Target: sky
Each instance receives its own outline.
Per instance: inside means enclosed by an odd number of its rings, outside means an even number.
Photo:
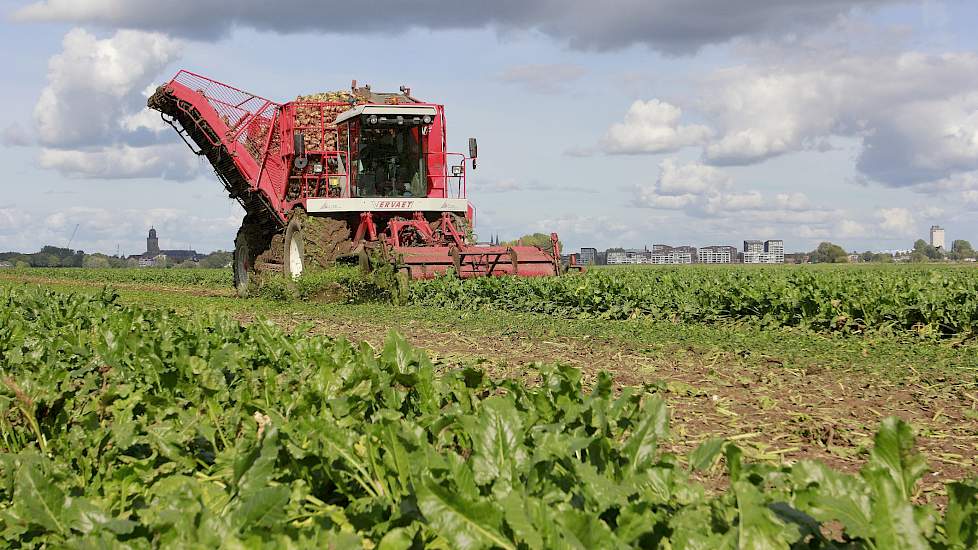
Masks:
[[[828,239],[851,251],[908,249],[935,224],[945,227],[948,241],[966,239],[978,244],[978,35],[978,3],[959,1],[828,0],[625,0],[600,3],[579,0],[399,1],[279,0],[271,10],[260,0],[31,0],[7,2],[0,12],[0,62],[4,68],[0,118],[0,161],[6,168],[0,198],[0,250],[34,251],[46,244],[110,253],[141,254],[149,226],[158,229],[161,248],[230,249],[243,213],[206,166],[145,104],[146,95],[184,68],[281,102],[316,91],[348,89],[352,79],[386,92],[408,84],[414,96],[446,106],[450,150],[465,151],[468,136],[479,139],[479,164],[468,183],[479,238],[513,239],[525,233],[558,231],[567,249],[650,246],[654,244],[739,245],[745,239],[783,239],[787,251],[805,251]]]

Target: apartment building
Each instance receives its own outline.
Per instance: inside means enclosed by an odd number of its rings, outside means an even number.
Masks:
[[[686,245],[673,247],[668,245],[660,244],[653,245],[650,257],[650,263],[659,265],[674,264],[690,264],[697,262],[697,250],[695,247]]]
[[[596,265],[597,261],[598,253],[596,248],[581,248],[578,259],[581,265]]]
[[[650,263],[650,254],[648,250],[630,249],[622,250],[609,250],[607,253],[607,265],[621,265],[644,264]]]
[[[784,263],[784,245],[782,239],[762,241],[754,240],[750,240],[744,241],[743,260],[745,264],[751,263],[768,264]]]
[[[732,246],[713,245],[699,248],[697,253],[699,263],[712,264],[727,263],[725,264],[733,263],[737,258],[737,253],[736,248]]]

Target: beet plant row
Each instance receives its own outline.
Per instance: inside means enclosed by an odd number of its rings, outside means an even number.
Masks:
[[[945,511],[912,502],[916,486],[927,467],[915,451],[910,427],[893,418],[883,421],[863,469],[857,474],[840,473],[814,461],[778,466],[746,462],[736,446],[717,438],[703,442],[688,456],[672,456],[658,447],[668,435],[668,408],[650,387],[616,390],[607,374],[585,389],[579,370],[545,365],[522,381],[489,379],[481,370],[438,365],[393,334],[381,351],[342,340],[287,333],[266,322],[242,326],[222,315],[186,315],[119,305],[112,293],[79,297],[26,288],[0,292],[0,540],[8,547],[191,548],[235,547],[410,548],[973,548],[978,542],[978,480],[948,484]],[[718,468],[727,471],[725,488],[709,490],[695,480],[694,472]]]
[[[641,317],[686,322],[746,321],[768,327],[804,327],[819,331],[857,332],[871,330],[913,331],[937,335],[974,334],[978,329],[978,268],[892,266],[874,267],[837,266],[824,268],[816,266],[682,266],[673,267],[595,268],[583,275],[551,278],[485,278],[461,280],[449,276],[412,285],[411,300],[415,304],[473,310],[498,309],[574,317],[621,319]]]

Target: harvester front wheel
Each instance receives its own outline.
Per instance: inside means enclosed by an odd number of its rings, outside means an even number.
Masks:
[[[304,266],[304,244],[302,216],[293,216],[289,221],[284,238],[284,273],[293,280],[297,279],[301,276]]]

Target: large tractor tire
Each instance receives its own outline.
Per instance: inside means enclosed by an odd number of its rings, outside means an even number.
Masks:
[[[234,286],[239,296],[244,297],[248,295],[255,281],[256,269],[256,259],[262,254],[267,251],[270,245],[270,239],[262,225],[256,222],[254,216],[246,215],[235,239],[235,246],[232,263],[234,276]]]

